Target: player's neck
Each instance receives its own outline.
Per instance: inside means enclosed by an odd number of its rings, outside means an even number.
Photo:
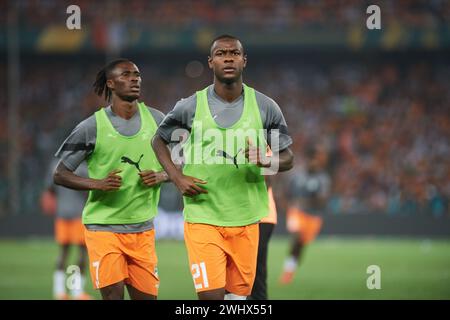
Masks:
[[[131,102],[113,98],[111,108],[114,113],[115,114],[122,118],[126,119],[127,120],[131,119],[133,116],[137,111],[137,100],[135,100]]]
[[[222,99],[228,102],[231,102],[237,99],[242,93],[243,88],[242,83],[242,78],[237,81],[229,84],[221,82],[216,79],[215,78],[214,85],[214,90],[217,95]]]

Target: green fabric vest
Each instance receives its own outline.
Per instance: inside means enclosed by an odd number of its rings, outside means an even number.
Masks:
[[[207,88],[197,92],[197,105],[190,136],[183,148],[186,163],[183,169],[184,174],[207,181],[207,184],[199,185],[207,190],[209,194],[201,194],[192,198],[184,196],[184,218],[188,222],[209,224],[219,226],[243,226],[258,222],[263,217],[268,215],[268,195],[264,177],[261,173],[261,168],[245,162],[245,145],[246,137],[250,137],[253,144],[257,144],[265,150],[265,142],[261,117],[256,100],[254,89],[244,85],[244,108],[240,119],[231,128],[223,128],[217,125],[211,114],[207,99]],[[237,167],[233,159],[234,157],[237,162]],[[225,150],[227,156],[223,155]]]
[[[156,216],[160,192],[160,186],[149,188],[142,183],[139,175],[138,166],[141,171],[150,170],[159,171],[163,170],[157,159],[151,146],[151,140],[157,130],[157,124],[145,104],[138,102],[138,109],[141,119],[141,128],[134,136],[123,136],[116,131],[103,108],[95,113],[97,131],[95,149],[87,160],[89,177],[96,179],[103,179],[114,169],[123,170],[119,174],[122,178],[122,185],[118,191],[109,191],[91,190],[83,212],[82,220],[84,224],[130,224],[144,222]]]

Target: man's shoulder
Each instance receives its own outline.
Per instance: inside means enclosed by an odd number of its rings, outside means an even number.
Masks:
[[[198,90],[191,95],[185,98],[180,99],[176,104],[176,108],[187,110],[195,110],[197,103],[197,94],[205,90],[207,90],[207,95],[208,99],[210,98],[213,92],[214,85],[212,84]]]
[[[263,108],[278,108],[278,104],[276,103],[274,99],[273,99],[267,95],[255,89],[255,94],[258,105]]]
[[[195,107],[197,103],[197,94],[196,92],[191,95],[185,98],[180,98],[182,99],[178,100],[175,106],[175,108],[182,109],[186,109],[195,108]]]
[[[147,109],[152,113],[162,114],[164,113],[159,110],[157,108],[146,105]]]
[[[78,124],[75,128],[75,130],[80,130],[91,129],[96,127],[96,117],[94,112],[93,114],[86,118],[80,122]]]
[[[164,119],[165,115],[164,113],[157,109],[153,107],[147,106],[146,106],[148,110],[155,120],[158,125]]]

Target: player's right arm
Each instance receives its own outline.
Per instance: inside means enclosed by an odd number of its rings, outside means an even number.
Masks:
[[[95,179],[82,177],[74,173],[81,163],[91,155],[95,147],[96,137],[96,123],[95,116],[93,115],[80,123],[70,134],[57,151],[56,155],[60,160],[53,174],[53,179],[54,183],[71,189],[80,190],[94,190],[111,191],[119,189],[121,184],[121,178],[118,174],[120,170],[112,170],[107,176],[102,179]]]
[[[78,190],[92,190],[111,191],[118,190],[121,185],[121,178],[118,174],[122,170],[114,170],[109,173],[105,178],[101,179],[84,178],[77,175],[71,171],[60,161],[54,173],[54,183],[71,189]]]
[[[155,153],[160,163],[163,167],[168,175],[170,179],[177,187],[183,195],[191,197],[203,193],[209,193],[205,190],[196,184],[206,184],[206,181],[201,180],[194,177],[184,175],[175,165],[171,158],[170,152],[165,141],[158,135],[155,135],[152,141],[152,146]]]
[[[194,95],[188,98],[180,100],[175,106],[173,110],[169,112],[159,126],[158,130],[152,141],[152,147],[160,163],[163,167],[170,179],[177,187],[183,195],[191,197],[203,193],[208,193],[205,189],[201,188],[198,184],[206,184],[206,182],[200,179],[193,177],[184,175],[175,165],[171,157],[170,151],[167,145],[171,142],[178,142],[176,141],[172,141],[172,134],[178,129],[184,129],[190,131],[195,110],[196,100]]]

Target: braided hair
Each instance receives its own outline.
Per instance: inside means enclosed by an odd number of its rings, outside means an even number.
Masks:
[[[105,98],[105,100],[109,102],[111,99],[112,93],[111,89],[107,87],[107,81],[111,73],[117,65],[124,62],[128,62],[132,63],[131,61],[127,59],[122,58],[110,62],[97,73],[96,79],[93,85],[94,89],[94,91],[97,95],[101,97],[103,94]]]

